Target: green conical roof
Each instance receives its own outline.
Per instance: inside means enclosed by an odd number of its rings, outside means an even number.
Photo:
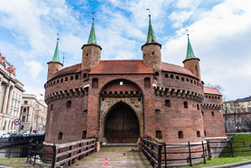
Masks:
[[[52,61],[53,62],[60,62],[59,59],[59,55],[58,42],[59,39],[57,39],[57,42],[56,47]]]
[[[145,43],[157,43],[157,40],[156,40],[154,32],[152,27],[151,20],[151,15],[149,15],[149,27],[148,31],[147,42]]]
[[[95,33],[94,24],[94,18],[93,16],[92,26],[89,36],[87,45],[88,44],[93,44],[97,45],[96,37]]]
[[[186,59],[184,60],[193,59],[191,58],[196,58],[193,51],[190,41],[189,36],[189,34],[187,34],[188,40],[187,50]]]

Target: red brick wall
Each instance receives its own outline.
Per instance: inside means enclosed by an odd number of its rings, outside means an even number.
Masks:
[[[161,46],[157,44],[147,44],[143,46],[142,45],[143,55],[143,60],[144,64],[149,66],[153,68],[154,71],[160,71],[161,69]]]

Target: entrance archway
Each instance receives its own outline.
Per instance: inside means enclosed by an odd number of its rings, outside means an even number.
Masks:
[[[132,108],[124,102],[120,102],[112,108],[106,119],[105,126],[105,136],[107,140],[108,143],[136,143],[140,135],[139,123],[138,118],[136,114]]]

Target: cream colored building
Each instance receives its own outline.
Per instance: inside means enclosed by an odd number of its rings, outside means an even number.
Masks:
[[[25,131],[32,131],[30,132],[37,131],[44,132],[45,130],[46,122],[47,110],[47,106],[43,100],[38,100],[36,96],[33,94],[23,94],[20,119],[21,120],[22,130]]]
[[[14,132],[18,130],[18,128],[15,128],[13,122],[16,119],[20,117],[20,111],[22,95],[24,91],[22,83],[16,79],[15,73],[15,69],[13,67],[0,53],[0,130],[2,130],[6,133]]]
[[[235,100],[234,102],[236,106],[236,113],[240,113],[251,112],[251,96],[247,97],[240,99]]]

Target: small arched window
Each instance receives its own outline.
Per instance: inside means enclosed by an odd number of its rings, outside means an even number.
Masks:
[[[53,104],[51,104],[51,110],[53,110]]]
[[[183,139],[183,132],[181,131],[179,131],[178,134],[179,139]]]
[[[66,76],[65,81],[68,81],[68,77],[67,78]]]
[[[197,131],[197,137],[200,137],[200,131]]]
[[[214,112],[213,111],[211,112],[212,116],[214,116]]]
[[[173,74],[172,75],[171,73],[170,78],[173,78]]]
[[[25,116],[22,116],[22,122],[25,122]]]
[[[76,75],[75,78],[75,80],[78,80],[78,75]]]
[[[206,136],[206,131],[204,131],[204,136]]]
[[[66,106],[68,108],[72,107],[71,106],[71,101],[67,101]]]
[[[92,81],[92,88],[98,88],[98,78],[93,78]]]
[[[190,79],[190,83],[193,83],[192,79],[191,81]]]
[[[155,54],[153,50],[152,55],[154,55]]]
[[[83,131],[82,134],[82,139],[86,139],[86,131]]]
[[[87,74],[85,72],[83,75],[83,78],[86,78],[87,76]]]
[[[204,116],[204,112],[202,110],[201,112],[202,116]]]
[[[155,76],[159,76],[159,72],[155,72]]]
[[[199,108],[199,104],[197,104],[197,110],[201,110]]]
[[[156,109],[155,112],[160,112],[160,110],[158,109]]]
[[[73,76],[72,77],[71,75],[70,80],[73,80]]]
[[[58,137],[59,140],[62,140],[63,138],[63,133],[61,132],[59,132]]]
[[[165,74],[165,77],[168,78],[168,74]]]
[[[182,76],[181,80],[184,81],[184,78]]]
[[[176,76],[176,79],[179,80],[180,79],[179,76]]]
[[[186,81],[189,82],[189,80],[190,79],[186,78]]]
[[[59,83],[59,80],[57,80],[57,83]]]
[[[165,100],[165,106],[167,107],[171,107],[171,104],[170,100]]]
[[[61,84],[63,82],[63,78],[61,78]]]
[[[162,131],[158,130],[156,132],[156,138],[161,139],[162,139]]]
[[[6,65],[4,61],[2,64],[4,67],[5,69],[6,67]]]
[[[184,108],[188,108],[188,104],[185,100],[184,104]]]
[[[144,82],[145,88],[149,88],[150,86],[150,78],[146,77],[148,78],[144,78]]]

